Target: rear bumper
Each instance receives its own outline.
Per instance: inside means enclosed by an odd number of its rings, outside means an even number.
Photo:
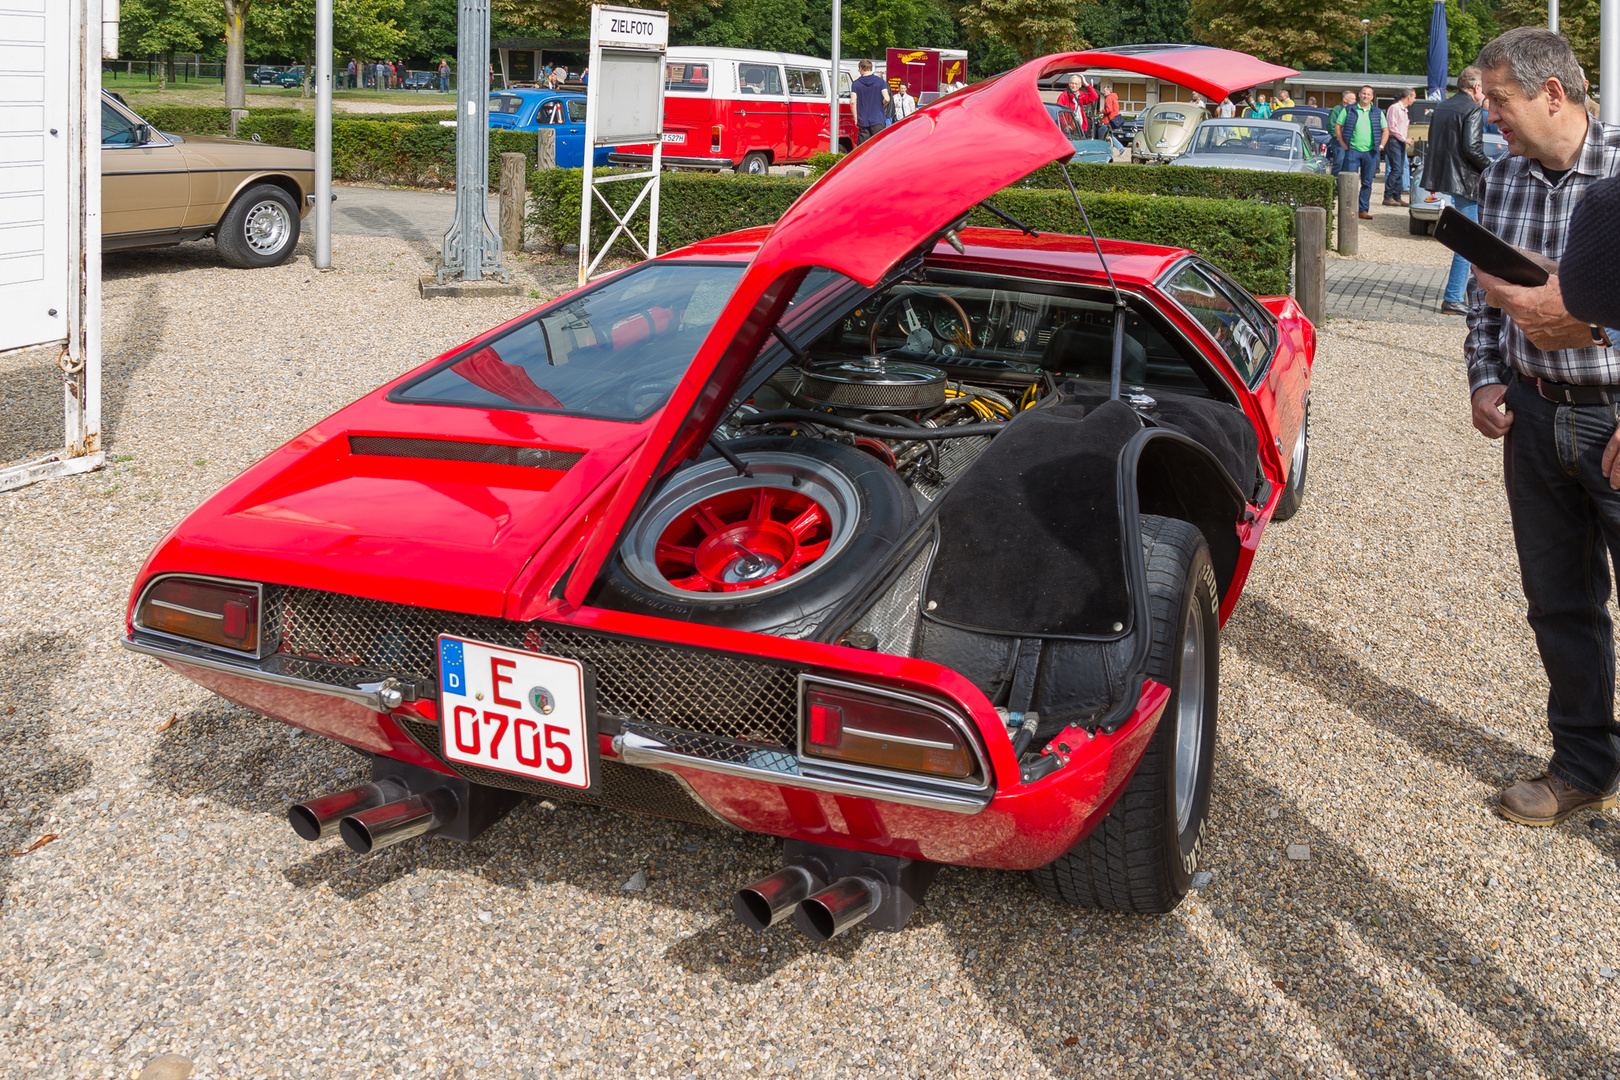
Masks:
[[[735,169],[737,163],[733,159],[708,157],[687,157],[673,156],[666,153],[661,156],[661,164],[665,166],[700,169],[719,171]],[[651,164],[653,155],[614,152],[609,155],[610,163],[617,165],[627,165],[646,166]]]
[[[998,721],[978,724],[987,759],[998,765],[991,789],[983,792],[946,791],[926,785],[817,769],[788,748],[760,746],[632,721],[599,738],[603,769],[613,769],[620,786],[657,792],[659,801],[633,795],[604,805],[678,817],[668,793],[681,789],[702,812],[742,830],[935,862],[1014,870],[1044,866],[1070,848],[1103,818],[1133,773],[1169,698],[1168,688],[1149,682],[1129,717],[1112,734],[1071,728],[1053,738],[1047,750],[1063,764],[1043,778],[1024,784],[1011,758],[1010,741]],[[443,760],[432,687],[404,684],[384,673],[276,654],[259,661],[224,657],[144,634],[131,634],[121,643],[250,710],[365,751],[482,783],[565,799],[571,792],[505,774],[451,767]]]

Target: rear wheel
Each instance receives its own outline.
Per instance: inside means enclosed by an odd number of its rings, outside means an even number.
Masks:
[[[746,154],[736,168],[738,174],[761,175],[768,173],[769,165],[769,157],[764,152],[754,151]]]
[[[1053,900],[1100,909],[1146,914],[1170,912],[1184,899],[1198,864],[1208,816],[1218,703],[1218,598],[1209,548],[1200,530],[1186,522],[1143,514],[1141,519],[1153,637],[1146,674],[1171,688],[1171,696],[1150,743],[1127,787],[1105,819],[1070,851],[1030,874],[1037,887]]]
[[[1421,219],[1409,215],[1409,233],[1412,235],[1427,235],[1429,230],[1428,223]]]
[[[226,263],[239,268],[260,268],[278,264],[290,257],[299,239],[301,224],[297,204],[283,189],[271,184],[260,184],[248,189],[234,201],[221,220],[216,232],[216,246]]]

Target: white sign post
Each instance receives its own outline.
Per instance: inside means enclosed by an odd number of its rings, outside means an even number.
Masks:
[[[664,104],[665,56],[668,40],[668,15],[664,12],[598,5],[592,7],[579,248],[579,285],[584,285],[619,235],[624,234],[648,259],[656,255]],[[654,146],[650,171],[595,177],[592,160],[597,146],[632,145],[651,142]],[[604,183],[643,180],[647,181],[621,217],[598,189]],[[591,217],[596,200],[617,225],[593,258],[590,253]],[[643,202],[649,200],[648,240],[644,246],[628,226]]]

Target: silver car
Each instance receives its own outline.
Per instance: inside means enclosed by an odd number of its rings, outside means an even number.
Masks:
[[[1421,186],[1421,179],[1423,171],[1421,158],[1416,158],[1412,163],[1409,217],[1409,232],[1413,235],[1425,235],[1431,232],[1443,209],[1452,204],[1452,196],[1442,192],[1431,192]],[[1493,162],[1507,153],[1507,142],[1501,135],[1486,133],[1484,137],[1484,150]]]
[[[1186,152],[1173,160],[1172,164],[1181,165],[1322,174],[1330,172],[1330,166],[1325,156],[1318,151],[1303,127],[1298,122],[1258,119],[1217,119],[1204,121],[1198,125]]]

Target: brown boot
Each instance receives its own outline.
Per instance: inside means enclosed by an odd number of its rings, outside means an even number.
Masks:
[[[1545,773],[1530,779],[1519,781],[1501,793],[1497,807],[1498,813],[1510,820],[1529,826],[1549,826],[1563,822],[1580,809],[1591,807],[1603,811],[1615,806],[1617,801],[1615,793],[1603,796],[1589,794]]]

